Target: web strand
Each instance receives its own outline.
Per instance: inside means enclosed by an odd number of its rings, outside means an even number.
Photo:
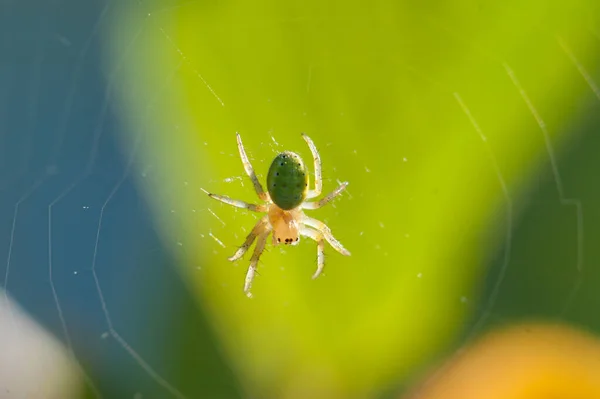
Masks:
[[[587,70],[583,66],[575,56],[569,47],[563,39],[559,36],[557,36],[557,40],[559,44],[568,57],[577,69],[584,79],[599,101],[600,99],[600,90],[595,82],[592,78]]]
[[[600,100],[600,89],[587,70],[583,66],[571,50],[562,37],[558,36],[557,37],[559,44],[568,57],[575,66],[586,82],[598,100]],[[577,211],[578,247],[578,260],[580,260],[579,270],[582,270],[583,266],[584,247],[583,246],[583,212],[581,202],[576,199],[573,203],[576,207]],[[583,283],[583,277],[582,273],[579,273],[577,280],[573,289],[568,298],[561,314],[566,313],[574,300],[579,288]]]
[[[49,261],[48,268],[50,283],[54,301],[58,312],[65,338],[67,342],[69,352],[76,361],[70,336],[54,281],[52,255],[52,217],[53,207],[61,201],[82,182],[90,176],[96,161],[100,139],[104,131],[103,125],[106,118],[114,87],[116,81],[116,77],[127,57],[131,56],[133,47],[143,31],[143,26],[135,35],[127,48],[111,73],[105,93],[103,105],[93,135],[92,143],[87,163],[82,173],[75,178],[72,183],[51,202],[48,207],[48,225]],[[115,339],[152,379],[169,391],[174,397],[184,397],[181,393],[173,387],[144,361],[143,357],[136,352],[117,332],[114,327],[106,303],[96,271],[96,259],[101,228],[105,208],[115,194],[129,175],[139,143],[140,135],[138,135],[134,150],[129,160],[124,173],[122,177],[113,189],[101,210],[93,256],[92,273],[104,315],[109,328],[109,332]],[[157,89],[155,95],[146,107],[147,112],[145,118],[149,116],[151,108],[160,97],[163,91],[171,82],[176,73],[181,68],[181,61],[169,76],[168,74],[164,84]],[[99,391],[77,361],[76,362],[85,380],[97,396],[101,396]],[[74,90],[70,90],[67,104],[71,104],[73,100],[70,96],[74,96]],[[86,41],[83,51],[87,51],[91,38]],[[100,21],[107,10],[108,4],[100,15]],[[99,22],[94,27],[92,35],[96,34]],[[65,113],[70,113],[71,105],[67,105]],[[77,62],[83,62],[84,58],[80,55]],[[64,133],[59,136],[59,141],[62,141]],[[66,122],[62,128],[66,129]],[[60,145],[56,148],[60,151]]]
[[[112,92],[114,81],[112,78],[105,92],[105,100],[94,133],[88,161],[82,173],[77,176],[70,185],[57,196],[48,206],[48,270],[49,282],[53,298],[69,353],[85,381],[97,397],[103,396],[85,371],[75,356],[71,338],[54,279],[52,244],[53,207],[57,204],[90,175],[96,160],[98,146],[103,132],[103,120],[105,119]],[[85,60],[85,56],[94,37],[98,32],[99,26],[108,8],[108,2],[103,10],[82,50],[77,59],[77,63],[72,81],[72,87],[67,96],[67,104],[64,111],[66,116],[63,120],[51,162],[55,163],[62,146],[68,120],[74,99],[75,87],[81,72],[81,66]],[[120,69],[125,57],[122,58],[112,76]],[[131,44],[135,42],[142,30],[140,29]],[[126,51],[125,56],[129,55],[131,51]]]
[[[553,147],[546,124],[536,109],[513,71],[508,64],[504,63],[503,65],[508,75],[523,99],[537,123],[543,134],[544,140],[551,165],[553,175],[561,205],[575,208],[577,220],[577,256],[576,267],[578,272],[578,277],[575,283],[568,300],[561,314],[563,314],[567,311],[577,292],[582,282],[582,275],[584,264],[583,256],[584,250],[584,239],[583,212],[581,200],[577,198],[569,198],[565,196],[562,179],[558,169],[558,165]]]
[[[77,85],[83,71],[83,66],[89,50],[93,41],[97,36],[103,21],[111,5],[110,1],[107,1],[98,18],[88,38],[85,42],[82,49],[79,53],[76,60],[74,70],[71,79],[70,88],[65,101],[65,105],[62,118],[58,128],[57,138],[52,152],[50,164],[52,165],[56,164],[59,155],[65,138],[68,124],[69,123],[77,89]]]
[[[148,22],[153,24],[164,36],[169,43],[177,52],[181,58],[192,70],[200,80],[203,84],[219,103],[223,108],[225,105],[223,101],[213,88],[207,81],[204,77],[194,66],[189,59],[166,31],[162,27],[155,24],[154,21],[150,21],[151,16],[152,18],[152,13],[147,13],[146,18]],[[142,7],[142,1],[138,0],[138,4]],[[187,4],[183,4],[182,6]]]
[[[180,398],[186,397],[165,379],[148,364],[144,359],[125,339],[120,336],[115,328],[111,317],[108,308],[97,272],[96,262],[97,258],[103,221],[106,209],[127,178],[129,178],[135,159],[142,141],[142,136],[141,131],[137,133],[133,146],[123,173],[121,177],[111,191],[101,207],[94,246],[91,270],[102,309],[108,328],[108,332],[152,379],[175,397]],[[181,61],[168,77],[164,85],[160,87],[153,99],[146,107],[148,114],[144,116],[149,118],[151,107],[159,97],[163,88],[169,84],[183,63]]]
[[[113,198],[129,175],[131,166],[135,157],[138,147],[139,141],[138,139],[130,156],[129,161],[124,173],[121,178],[110,193],[101,208],[98,224],[93,254],[92,265],[91,269],[97,292],[108,328],[110,334],[133,358],[155,381],[174,396],[180,398],[185,398],[185,396],[164,379],[120,336],[114,327],[107,305],[97,273],[96,263],[103,221],[106,208],[109,205]]]
[[[39,187],[43,181],[43,179],[39,179],[33,183],[19,199],[15,204],[13,213],[12,222],[10,233],[8,252],[7,258],[6,267],[4,278],[4,294],[7,305],[10,313],[13,315],[12,310],[8,296],[8,290],[9,276],[11,268],[12,255],[15,238],[15,232],[19,213],[19,209],[23,202],[25,202]]]
[[[493,166],[497,178],[500,184],[504,199],[506,208],[506,223],[504,251],[503,260],[498,277],[481,315],[471,330],[470,337],[474,337],[485,323],[491,312],[494,306],[498,296],[510,262],[512,243],[513,217],[513,202],[506,182],[502,174],[496,157],[489,143],[487,138],[483,133],[479,125],[469,109],[463,101],[459,94],[455,91],[454,96],[471,123],[484,145],[489,158]]]

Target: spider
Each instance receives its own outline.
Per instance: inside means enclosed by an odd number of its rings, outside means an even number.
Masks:
[[[263,189],[246,154],[240,135],[236,134],[239,152],[246,173],[252,181],[255,191],[264,204],[253,204],[206,192],[210,197],[230,205],[256,212],[267,213],[255,225],[240,248],[227,260],[235,261],[241,258],[248,250],[255,240],[257,241],[245,279],[244,292],[251,297],[250,289],[257,269],[257,264],[266,244],[268,236],[272,233],[272,242],[274,246],[282,243],[286,245],[298,245],[301,235],[313,239],[317,244],[317,269],[311,278],[316,279],[322,272],[324,267],[324,249],[326,241],[343,256],[351,255],[333,235],[329,227],[324,222],[305,216],[303,209],[318,209],[325,205],[341,193],[347,186],[349,182],[343,182],[333,191],[318,201],[304,201],[320,196],[322,189],[321,161],[317,148],[308,136],[302,133],[302,137],[308,145],[314,159],[315,177],[314,189],[309,189],[309,177],[308,170],[300,156],[295,153],[287,151],[278,154],[272,162],[267,175],[267,193]]]

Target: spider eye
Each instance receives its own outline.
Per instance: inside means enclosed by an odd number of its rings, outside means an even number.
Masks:
[[[281,239],[279,238],[276,239],[278,240],[276,241],[281,242]]]

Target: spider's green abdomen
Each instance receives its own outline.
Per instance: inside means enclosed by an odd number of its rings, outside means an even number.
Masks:
[[[292,152],[287,151],[277,155],[270,166],[267,178],[267,187],[272,201],[282,209],[289,210],[297,207],[304,201],[308,187],[309,178],[307,169],[300,156]]]

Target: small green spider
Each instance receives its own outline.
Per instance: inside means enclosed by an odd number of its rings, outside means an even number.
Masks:
[[[310,202],[304,200],[320,196],[322,189],[321,160],[313,141],[302,132],[302,136],[310,148],[314,160],[315,176],[315,188],[311,191],[308,186],[309,176],[307,168],[299,155],[288,151],[278,154],[271,164],[267,177],[268,192],[265,192],[254,171],[244,149],[240,135],[236,134],[239,152],[245,171],[250,178],[258,196],[265,204],[257,205],[219,195],[208,193],[210,197],[230,205],[256,212],[268,213],[257,222],[243,244],[229,260],[235,261],[241,258],[257,238],[256,245],[245,280],[244,291],[250,297],[250,290],[256,271],[258,261],[265,247],[268,236],[273,232],[273,246],[282,243],[289,245],[297,245],[301,235],[317,241],[317,269],[312,278],[320,276],[324,266],[324,249],[326,241],[342,255],[349,256],[350,252],[344,248],[340,242],[334,238],[330,229],[324,222],[305,216],[303,209],[318,209],[330,202],[346,188],[348,182],[341,183],[335,190],[318,201]]]

